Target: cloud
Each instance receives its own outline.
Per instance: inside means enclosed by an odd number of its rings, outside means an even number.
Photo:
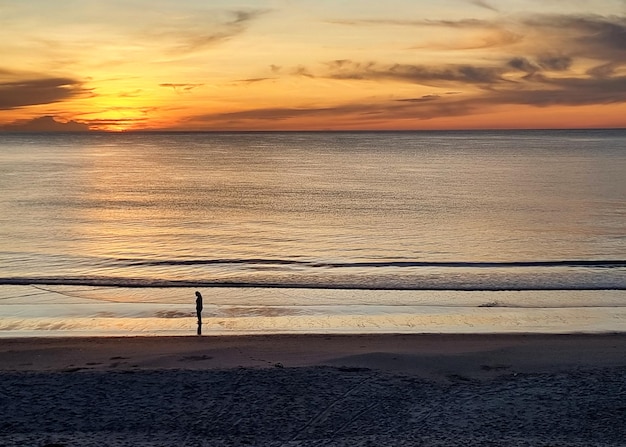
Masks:
[[[396,100],[399,102],[410,102],[415,103],[428,102],[440,99],[441,97],[440,95],[436,95],[430,94],[432,95],[424,95],[418,98],[406,98]]]
[[[577,16],[565,15],[535,15],[522,20],[522,24],[538,32],[543,43],[549,43],[556,47],[560,47],[562,52],[574,56],[626,63],[626,18],[613,16],[608,17],[596,15]]]
[[[339,104],[334,106],[324,107],[282,108],[263,108],[237,112],[213,114],[191,117],[188,122],[193,126],[204,129],[208,126],[215,129],[240,128],[252,128],[256,126],[266,129],[267,125],[258,122],[271,122],[275,128],[282,128],[301,119],[311,122],[316,122],[323,127],[331,118],[333,123],[358,123],[362,126],[372,128],[393,121],[398,122],[404,120],[412,121],[427,120],[442,116],[461,116],[476,112],[480,106],[469,101],[448,102],[434,95],[432,97],[412,98],[379,102]]]
[[[274,80],[277,78],[264,77],[261,77],[257,78],[241,79],[234,82],[238,83],[247,84],[252,84],[266,81],[270,80]]]
[[[161,87],[172,88],[177,94],[187,93],[191,92],[195,88],[203,86],[204,84],[179,83],[178,83],[162,83],[158,85]]]
[[[86,119],[84,120],[88,125],[90,129],[97,130],[124,129],[132,128],[137,125],[141,125],[148,120],[145,118],[122,118],[118,119]]]
[[[442,117],[463,116],[478,113],[484,113],[499,105],[511,104],[541,107],[558,105],[577,106],[595,104],[612,104],[626,101],[626,76],[607,83],[590,80],[568,79],[533,84],[533,88],[526,88],[503,90],[485,90],[477,95],[426,95],[415,98],[404,98],[380,102],[340,104],[328,107],[274,108],[265,108],[226,113],[210,114],[190,118],[189,122],[201,127],[226,128],[233,126],[237,128],[254,126],[259,121],[272,122],[278,128],[301,118],[316,119],[323,123],[332,118],[334,122],[358,122],[362,125],[372,127],[379,123],[394,121],[399,122],[403,120],[414,121],[428,120]]]
[[[56,103],[89,94],[90,90],[83,88],[82,83],[76,79],[57,77],[47,77],[46,78],[15,80],[11,80],[7,82],[0,82],[0,110],[7,110],[36,105]]]
[[[467,44],[462,41],[454,45],[460,49],[503,46],[526,42],[530,45],[537,46],[538,41],[541,46],[551,45],[562,53],[597,58],[624,60],[626,49],[626,18],[621,16],[549,14],[499,16],[491,20],[481,19],[443,20],[421,19],[380,19],[336,20],[329,23],[347,26],[397,26],[421,28],[430,27],[448,28],[473,32],[479,31],[484,33],[482,45]],[[478,0],[469,2],[488,9],[497,10],[484,1]],[[442,48],[443,44],[429,44],[434,48]],[[474,40],[475,36],[468,36],[468,40]],[[527,38],[532,34],[533,38]]]
[[[54,116],[42,116],[31,120],[19,121],[9,124],[0,127],[0,131],[23,132],[81,132],[90,130],[88,125],[74,121],[61,122],[56,120]]]
[[[607,63],[599,65],[592,68],[587,71],[587,74],[595,78],[605,78],[613,76],[618,68],[619,68],[620,64],[612,62]]]
[[[572,66],[572,58],[567,56],[547,55],[541,55],[535,60],[531,60],[525,57],[515,57],[510,60],[507,65],[515,70],[524,72],[530,75],[544,71],[556,71],[554,72],[566,71]]]
[[[584,78],[567,78],[551,79],[540,76],[539,81],[534,83],[532,88],[517,90],[503,91],[486,98],[483,102],[532,105],[542,107],[553,105],[565,105],[574,106],[596,104],[609,104],[626,102],[626,76],[616,77],[608,79]]]
[[[251,22],[268,12],[267,10],[238,10],[224,12],[220,14],[214,12],[200,16],[183,17],[163,25],[157,30],[144,31],[144,37],[148,39],[166,40],[169,47],[169,52],[175,54],[186,54],[201,51],[226,41],[245,32]]]
[[[340,20],[329,22],[336,24],[350,26],[396,26],[418,28],[448,28],[466,32],[465,38],[453,40],[446,39],[442,42],[430,42],[410,47],[415,50],[419,50],[427,48],[438,50],[445,49],[458,49],[462,50],[501,47],[513,45],[522,41],[524,37],[516,24],[507,20],[493,20],[473,19],[451,20],[419,19],[415,20],[409,19],[361,19],[357,20]]]
[[[128,91],[124,91],[119,93],[118,96],[122,98],[128,98],[137,97],[141,95],[142,91],[142,89],[134,89],[136,90]]]
[[[279,107],[275,108],[264,108],[232,112],[203,115],[194,117],[194,120],[205,121],[220,121],[243,120],[283,120],[305,116],[320,116],[333,115],[338,111],[337,107],[321,108],[284,108]]]
[[[312,78],[316,77],[307,68],[301,65],[297,67],[292,71],[293,75],[311,78]]]
[[[401,113],[414,114],[418,117],[452,115],[492,106],[517,104],[541,107],[556,105],[570,106],[626,102],[626,86],[623,74],[626,63],[626,18],[614,16],[584,15],[538,15],[509,16],[505,19],[444,21],[430,20],[395,20],[377,19],[346,22],[341,24],[355,26],[391,25],[397,26],[437,27],[495,32],[495,39],[490,42],[485,41],[483,46],[502,45],[502,51],[474,64],[418,64],[340,59],[327,62],[319,72],[300,66],[297,71],[311,77],[357,81],[396,82],[440,87],[449,86],[468,93],[454,97],[431,95],[395,100],[404,105]],[[489,5],[481,1],[472,3],[485,7]],[[597,64],[584,70],[585,65],[589,66],[591,60]]]
[[[469,3],[482,8],[490,10],[495,12],[499,12],[499,10],[485,1],[481,0],[470,0]]]
[[[559,71],[566,71],[571,67],[573,60],[570,56],[556,55],[542,55],[538,57],[538,62],[541,67],[546,70]]]
[[[524,57],[515,57],[508,62],[508,65],[512,68],[524,72],[531,74],[535,73],[541,70],[541,68]]]
[[[439,27],[464,28],[472,29],[479,28],[491,27],[495,26],[493,22],[485,20],[477,19],[447,20],[417,19],[353,19],[349,20],[333,20],[328,22],[334,24],[352,26],[381,26],[426,27]]]
[[[429,85],[440,85],[448,83],[475,84],[493,84],[503,80],[502,76],[504,69],[500,67],[478,66],[466,64],[460,65],[433,66],[405,64],[393,64],[387,65],[375,62],[360,63],[348,60],[338,60],[328,63],[329,73],[325,76],[335,79],[370,80],[388,80]]]

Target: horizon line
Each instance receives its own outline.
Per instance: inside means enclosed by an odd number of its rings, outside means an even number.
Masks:
[[[113,134],[180,133],[420,133],[449,132],[504,132],[527,131],[615,131],[626,130],[626,127],[589,127],[553,128],[549,127],[543,128],[538,127],[536,128],[462,128],[440,129],[288,129],[282,130],[270,129],[244,130],[246,129],[214,130],[156,129],[145,129],[114,131],[108,130],[0,130],[0,135],[7,134]]]

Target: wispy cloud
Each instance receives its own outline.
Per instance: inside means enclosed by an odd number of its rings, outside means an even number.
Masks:
[[[258,77],[260,78],[256,78],[240,79],[234,82],[236,83],[247,84],[254,84],[266,81],[274,80],[277,78],[265,77]]]
[[[329,23],[352,26],[391,26],[414,27],[443,26],[455,28],[481,28],[494,26],[493,22],[485,20],[479,19],[446,20],[428,19],[395,19],[376,18],[374,19],[352,19],[330,20]]]
[[[488,20],[484,19],[466,19],[456,20],[434,19],[387,19],[383,18],[350,20],[337,20],[330,23],[352,26],[396,26],[421,28],[426,27],[448,28],[457,30],[482,31],[492,36],[486,46],[507,45],[524,41],[531,33],[533,38],[526,41],[533,46],[551,44],[565,51],[581,53],[597,57],[610,58],[620,55],[623,60],[626,49],[626,17],[620,16],[549,14],[532,14],[500,17]],[[486,3],[478,1],[473,3],[486,5]]]
[[[203,84],[185,83],[160,83],[159,86],[173,89],[177,94],[188,93],[194,89],[203,86]]]
[[[440,100],[441,98],[435,96],[412,99],[378,102],[349,103],[326,107],[277,108],[263,108],[236,112],[209,114],[191,117],[189,121],[201,125],[208,125],[216,127],[247,126],[251,123],[262,121],[277,123],[282,123],[300,119],[339,120],[346,118],[359,121],[365,124],[375,122],[406,119],[415,120],[426,120],[441,116],[463,115],[471,112],[475,107],[472,103],[460,101],[452,103]]]
[[[495,7],[489,3],[483,0],[470,0],[469,3],[479,7],[482,8],[496,12],[500,11]]]
[[[229,40],[245,32],[251,22],[269,12],[268,10],[236,10],[218,13],[204,13],[199,16],[185,16],[172,20],[157,27],[153,24],[150,28],[143,31],[143,37],[149,41],[157,40],[162,42],[166,47],[168,52],[176,54],[186,54],[207,49]]]

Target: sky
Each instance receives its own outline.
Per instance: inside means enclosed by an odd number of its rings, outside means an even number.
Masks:
[[[112,131],[155,130],[392,130],[626,127],[626,0],[201,0],[0,0],[0,131],[31,130],[89,130]]]

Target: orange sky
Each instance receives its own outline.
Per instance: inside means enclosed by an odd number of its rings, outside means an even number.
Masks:
[[[626,0],[569,1],[563,0],[389,0],[385,1],[275,0],[177,0],[64,0],[60,2],[0,0],[0,130],[282,130],[626,127]]]

